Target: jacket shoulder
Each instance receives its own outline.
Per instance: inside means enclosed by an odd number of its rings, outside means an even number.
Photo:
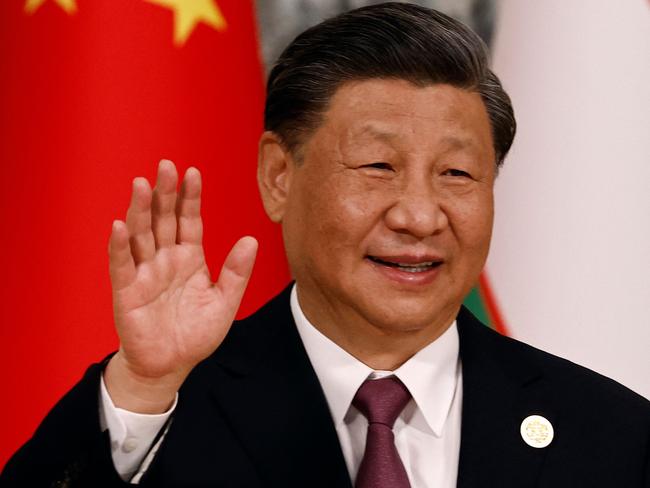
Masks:
[[[539,376],[549,383],[567,403],[572,400],[582,408],[585,405],[598,405],[603,411],[608,410],[615,413],[619,416],[626,411],[637,419],[645,418],[646,423],[650,428],[650,401],[642,396],[616,381],[588,368],[513,338],[505,336],[483,325],[468,310],[463,310],[459,318],[459,327],[462,335],[470,336],[471,341],[482,343],[483,353],[495,356],[493,359],[512,375],[524,380],[524,375]]]

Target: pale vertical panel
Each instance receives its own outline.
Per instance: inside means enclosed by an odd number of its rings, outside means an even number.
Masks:
[[[497,182],[497,213],[494,238],[488,268],[507,322],[514,336],[599,371],[650,398],[650,159],[650,3],[640,0],[617,2],[609,0],[550,0],[538,1],[504,0],[499,7],[494,53],[495,70],[512,96],[519,124],[519,132],[511,154]]]

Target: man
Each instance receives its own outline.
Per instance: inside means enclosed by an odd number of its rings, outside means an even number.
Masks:
[[[494,180],[514,138],[515,124],[509,99],[487,64],[485,49],[473,32],[444,15],[412,5],[387,4],[349,12],[306,31],[285,50],[269,77],[264,132],[260,142],[258,180],[268,217],[282,224],[286,253],[296,283],[248,319],[230,327],[253,265],[257,243],[248,236],[238,242],[227,258],[216,283],[211,283],[201,247],[200,176],[196,169],[187,170],[177,196],[177,172],[170,161],[160,163],[155,190],[143,178],[136,178],[126,222],[115,221],[108,247],[119,352],[90,368],[81,382],[53,409],[34,436],[6,466],[3,482],[33,486],[118,486],[126,480],[150,486],[496,487],[647,487],[650,480],[650,407],[648,402],[610,380],[487,330],[460,305],[477,279],[487,256],[492,226]]]

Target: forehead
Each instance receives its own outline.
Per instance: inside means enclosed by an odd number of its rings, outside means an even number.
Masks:
[[[405,80],[381,79],[347,82],[337,90],[331,99],[320,129],[338,139],[340,143],[361,139],[383,140],[396,143],[408,143],[415,140],[424,145],[445,143],[454,146],[466,146],[489,152],[493,152],[490,122],[483,101],[478,93],[444,84],[417,86]]]

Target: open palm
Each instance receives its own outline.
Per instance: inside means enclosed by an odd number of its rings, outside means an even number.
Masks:
[[[202,223],[200,215],[201,179],[198,170],[191,168],[185,173],[179,195],[176,190],[178,179],[176,168],[170,161],[161,161],[154,191],[145,178],[134,179],[132,198],[125,222],[114,221],[109,250],[115,324],[120,338],[119,354],[132,373],[144,378],[160,378],[174,374],[183,379],[195,365],[210,354],[220,345],[234,318],[252,270],[257,244],[253,238],[245,237],[235,244],[224,264],[217,282],[212,284],[205,261],[202,245]]]

